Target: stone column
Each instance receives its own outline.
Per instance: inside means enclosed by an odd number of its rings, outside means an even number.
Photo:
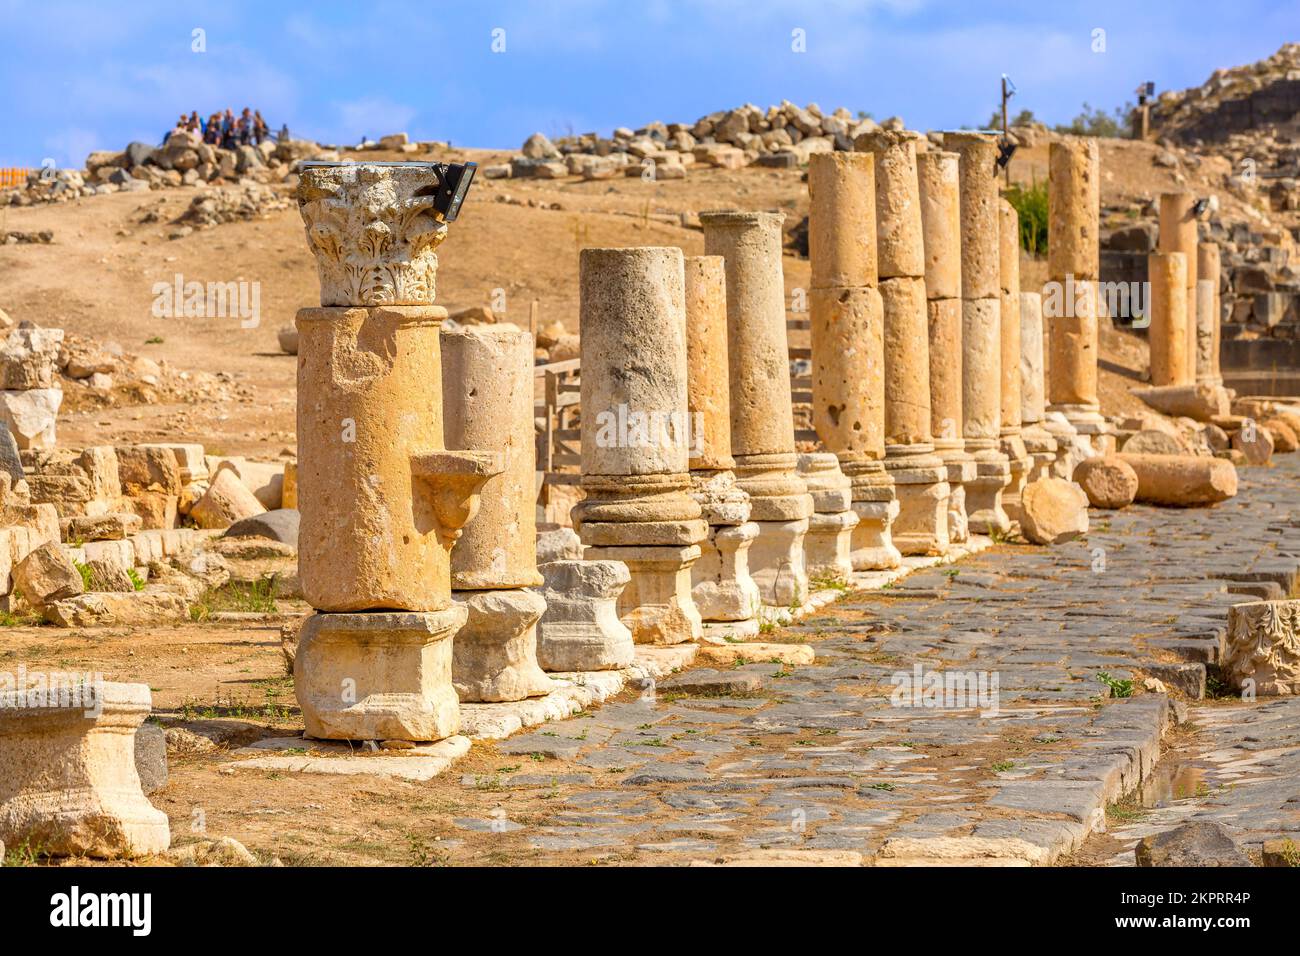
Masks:
[[[765,605],[782,609],[805,604],[809,595],[803,544],[814,505],[796,465],[781,254],[783,213],[716,211],[701,213],[706,255],[721,255],[725,262],[727,298],[731,447],[738,484],[751,496],[751,517],[761,530],[750,550],[750,571]]]
[[[690,475],[692,492],[709,526],[708,536],[700,545],[701,557],[692,567],[692,596],[703,620],[706,637],[747,636],[759,633],[760,592],[749,571],[749,549],[761,530],[750,518],[750,496],[736,483],[730,438],[730,395],[727,329],[725,263],[721,256],[685,257],[685,304],[688,362],[688,406],[691,418]]]
[[[451,556],[453,597],[467,609],[468,619],[453,641],[452,676],[460,701],[510,701],[548,694],[555,687],[536,661],[536,625],[546,608],[544,599],[530,589],[543,583],[536,566],[535,449],[533,414],[533,340],[528,332],[508,323],[442,330],[440,338],[444,361],[443,394],[446,445],[451,449],[496,451],[503,456],[504,471],[484,483],[478,515],[467,525]]]
[[[851,560],[854,570],[881,570],[899,566],[901,556],[892,541],[891,527],[898,513],[893,480],[884,469],[884,384],[883,303],[877,288],[874,159],[870,153],[836,152],[813,154],[809,164],[810,221],[809,240],[812,279],[810,320],[812,345],[813,423],[823,446],[835,454],[852,487],[852,508],[859,520],[851,535]]]
[[[18,687],[0,693],[0,840],[7,849],[25,845],[53,856],[83,856],[110,858],[161,854],[170,846],[169,817],[152,805],[143,792],[135,761],[135,735],[152,708],[148,685],[100,682],[64,689],[67,695],[61,698],[59,688]]]
[[[878,130],[859,136],[854,148],[872,153],[875,158],[879,289],[884,307],[885,469],[893,477],[900,510],[893,529],[894,542],[902,554],[939,555],[948,549],[948,497],[947,468],[934,451],[931,426],[929,336],[923,233],[916,158],[917,132]]]
[[[1010,483],[1010,465],[1001,449],[1001,324],[998,192],[996,177],[997,143],[993,135],[977,133],[947,133],[944,145],[959,154],[962,309],[962,402],[964,446],[976,461],[977,477],[966,485],[966,507],[972,532],[1006,534],[1012,526],[1002,504],[1003,489]]]
[[[1214,243],[1201,242],[1198,246],[1197,322],[1196,327],[1197,346],[1196,383],[1218,387],[1223,384],[1220,366],[1221,318],[1220,284],[1221,280],[1220,247]]]
[[[1010,516],[1019,519],[1021,494],[1027,481],[1032,463],[1022,435],[1021,409],[1022,395],[1020,364],[1021,360],[1020,271],[1019,223],[1017,211],[1004,198],[998,203],[999,223],[999,263],[1000,285],[1001,365],[1000,448],[1008,458],[1011,480],[1003,495],[1004,507]]]
[[[1187,332],[1183,342],[1185,353],[1184,365],[1185,377],[1176,384],[1195,384],[1197,347],[1196,336],[1197,322],[1196,299],[1198,275],[1198,225],[1194,210],[1196,197],[1189,192],[1161,193],[1159,207],[1158,252],[1163,253],[1182,253],[1186,260],[1186,293],[1184,299],[1185,313],[1183,326]]]
[[[299,570],[305,600],[320,612],[308,618],[300,631],[295,662],[295,687],[308,737],[332,739],[430,741],[453,735],[459,728],[459,706],[451,678],[452,636],[466,620],[466,610],[451,601],[450,549],[477,508],[480,487],[503,468],[500,453],[444,449],[439,326],[447,311],[433,304],[437,259],[434,251],[448,230],[433,209],[434,171],[428,164],[346,164],[312,166],[302,171],[297,198],[320,277],[322,307],[298,310],[297,432],[299,445]]]
[[[1041,294],[1021,292],[1019,296],[1020,346],[1019,370],[1021,389],[1021,435],[1031,460],[1028,483],[1048,477],[1072,477],[1061,474],[1057,467],[1058,457],[1058,442],[1044,426],[1045,390]]]
[[[917,154],[919,191],[924,244],[929,340],[931,431],[936,452],[945,464],[950,491],[948,510],[949,542],[960,543],[968,540],[965,484],[977,478],[975,460],[966,452],[962,435],[962,334],[960,193],[959,189],[959,154],[933,149]]]
[[[1101,415],[1097,390],[1099,241],[1100,191],[1099,153],[1095,138],[1070,138],[1049,144],[1049,229],[1048,286],[1044,291],[1043,308],[1049,342],[1048,411],[1061,413],[1077,433],[1072,454],[1076,459],[1112,449],[1111,428]]]
[[[1186,281],[1187,257],[1181,252],[1153,253],[1148,256],[1149,314],[1148,336],[1152,385],[1158,387],[1187,385],[1190,380],[1187,368]]]
[[[702,634],[700,615],[691,596],[691,569],[709,532],[698,503],[690,494],[689,465],[690,440],[687,407],[687,358],[683,255],[677,247],[641,247],[624,249],[590,248],[582,250],[580,261],[581,399],[582,485],[586,498],[573,507],[573,520],[591,560],[621,560],[627,564],[632,578],[620,597],[619,612],[637,643],[673,644],[698,639]]]

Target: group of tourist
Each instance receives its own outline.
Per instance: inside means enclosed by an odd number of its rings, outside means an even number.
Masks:
[[[237,118],[229,107],[223,112],[214,112],[204,121],[195,110],[188,117],[182,114],[173,128],[185,130],[199,137],[202,142],[225,149],[234,149],[240,145],[259,144],[270,138],[269,128],[259,111],[245,107]],[[279,134],[280,139],[287,138],[288,133],[286,125]]]

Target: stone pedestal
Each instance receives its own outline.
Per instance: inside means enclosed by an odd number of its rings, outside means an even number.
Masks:
[[[958,154],[933,149],[917,154],[918,178],[923,234],[929,339],[931,430],[936,455],[943,461],[950,490],[948,504],[948,534],[950,543],[964,543],[968,538],[965,484],[977,478],[974,460],[965,450],[963,436],[962,367],[961,228]]]
[[[708,536],[700,543],[701,555],[692,567],[692,594],[701,617],[706,622],[726,622],[729,636],[757,633],[761,597],[749,570],[749,549],[761,530],[749,519],[751,511],[750,497],[735,481],[730,443],[730,396],[725,275],[725,263],[721,256],[697,256],[684,259],[688,370],[688,407],[691,415],[692,441],[690,456],[691,492],[709,526]]]
[[[799,456],[799,472],[805,479],[814,503],[805,549],[806,569],[812,583],[824,586],[849,583],[852,570],[852,533],[860,520],[852,508],[852,486],[850,480],[841,472],[836,454],[830,453],[806,453]]]
[[[295,691],[302,711],[307,736],[320,739],[434,741],[456,734],[460,726],[459,701],[452,680],[452,637],[466,621],[467,610],[454,604],[440,611],[422,612],[407,611],[351,613],[318,613],[307,618],[300,630],[294,664]]]
[[[1019,293],[1020,347],[1019,369],[1021,392],[1021,436],[1031,461],[1027,482],[1031,483],[1045,477],[1072,477],[1061,473],[1056,464],[1061,458],[1056,438],[1044,427],[1045,389],[1041,296],[1037,293]]]
[[[450,550],[477,509],[483,482],[504,470],[503,455],[496,451],[448,451],[444,446],[440,325],[446,311],[433,305],[437,259],[433,251],[447,233],[430,197],[438,176],[430,164],[344,164],[304,168],[297,196],[321,282],[321,307],[298,311],[299,568],[305,599],[319,611],[303,625],[295,662],[295,686],[308,736],[332,739],[433,741],[456,733],[460,714],[451,676],[451,637],[466,618],[465,609],[452,605]]]
[[[446,442],[450,448],[496,452],[502,456],[503,471],[483,484],[478,514],[465,528],[451,555],[452,585],[456,599],[467,607],[469,617],[455,641],[453,680],[461,701],[506,701],[547,694],[555,687],[536,662],[536,624],[546,607],[539,596],[521,589],[543,583],[536,567],[535,450],[533,416],[533,343],[531,334],[508,323],[441,331],[444,367],[443,392]]]
[[[1011,479],[1003,495],[1003,504],[1010,517],[1019,521],[1021,494],[1029,477],[1032,463],[1022,433],[1021,411],[1022,389],[1020,370],[1021,353],[1020,314],[1020,269],[1019,220],[1015,209],[1005,200],[999,200],[999,261],[1000,283],[1001,366],[1000,449],[1008,458]]]
[[[1100,181],[1099,154],[1096,139],[1071,137],[1049,144],[1049,237],[1048,286],[1043,293],[1043,308],[1049,343],[1049,365],[1048,410],[1060,412],[1076,430],[1075,453],[1085,457],[1114,450],[1113,430],[1101,416],[1097,390]]]
[[[546,584],[541,594],[547,606],[537,628],[537,658],[543,669],[553,672],[573,672],[618,669],[633,664],[635,648],[631,632],[618,617],[617,601],[631,579],[627,566],[617,561],[561,560],[539,566]]]
[[[796,472],[782,269],[782,214],[720,211],[701,213],[707,255],[721,255],[725,263],[730,391],[731,450],[737,482],[751,498],[751,518],[760,528],[749,554],[750,572],[765,605],[785,608],[804,605],[809,595],[803,556],[803,541],[813,507],[804,482]]]
[[[1161,193],[1159,204],[1159,222],[1158,249],[1161,254],[1180,253],[1185,257],[1185,294],[1180,298],[1183,306],[1182,325],[1184,330],[1182,367],[1186,376],[1174,384],[1188,384],[1196,382],[1197,338],[1196,295],[1199,265],[1198,244],[1198,226],[1194,209],[1197,198],[1189,192]]]
[[[0,693],[0,842],[9,850],[24,846],[55,856],[86,856],[110,858],[161,853],[169,847],[170,838],[168,816],[151,805],[144,795],[135,762],[135,734],[151,710],[150,689],[144,684],[92,683],[61,700],[50,700],[42,690],[22,689]]]
[[[701,637],[701,620],[691,598],[690,572],[709,530],[690,491],[689,470],[690,434],[683,257],[680,248],[644,247],[627,249],[583,249],[580,260],[582,351],[582,487],[587,497],[572,508],[573,522],[592,560],[623,560],[633,578],[620,597],[619,611],[637,643],[680,643]]]
[[[986,534],[1006,534],[1012,525],[1002,503],[1003,490],[1012,480],[1008,458],[1001,450],[1001,388],[1002,384],[1001,269],[999,242],[998,192],[996,177],[997,144],[994,136],[977,133],[947,133],[944,146],[959,153],[962,314],[962,431],[966,450],[976,461],[976,477],[966,485],[966,508],[971,531]]]
[[[938,555],[948,549],[948,499],[947,468],[935,453],[931,431],[929,335],[923,232],[916,157],[917,133],[881,129],[859,136],[855,146],[874,155],[879,286],[884,312],[885,469],[894,481],[900,511],[892,532],[894,543],[903,554]]]

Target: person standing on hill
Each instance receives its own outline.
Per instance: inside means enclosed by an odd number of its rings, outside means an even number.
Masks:
[[[232,110],[228,108],[225,111],[221,123],[221,137],[220,144],[221,148],[231,150],[235,149],[237,145],[236,136],[235,119]]]
[[[259,110],[253,113],[253,138],[255,143],[259,145],[265,140],[269,138],[269,131],[266,123]]]

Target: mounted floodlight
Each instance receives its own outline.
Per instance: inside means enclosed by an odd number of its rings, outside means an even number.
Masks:
[[[1006,98],[1009,98],[1017,93],[1017,88],[1009,76],[1004,72],[1001,76],[1004,86]]]
[[[996,169],[1005,169],[1008,165],[1012,157],[1018,146],[1018,144],[1010,140],[1005,140],[998,143],[998,156],[996,162]]]
[[[1194,218],[1199,218],[1206,210],[1210,204],[1209,198],[1204,197],[1197,200],[1193,206],[1192,213]]]
[[[474,178],[477,168],[477,162],[467,162],[463,164],[438,164],[440,181],[435,198],[435,209],[444,221],[449,222],[455,221]]]

